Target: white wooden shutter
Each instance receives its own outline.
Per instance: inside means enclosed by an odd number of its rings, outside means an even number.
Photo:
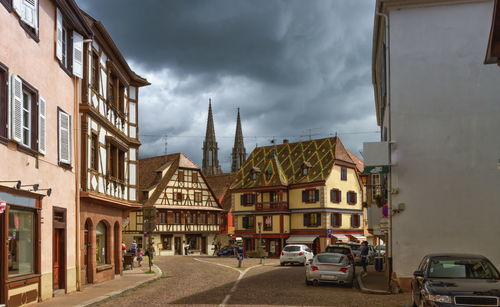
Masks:
[[[10,109],[11,113],[10,120],[11,138],[18,142],[22,142],[22,108],[23,102],[22,81],[19,77],[13,74],[11,77],[11,96]]]
[[[56,57],[61,61],[62,61],[63,43],[63,35],[62,18],[62,14],[58,8],[56,11]]]
[[[13,2],[12,2],[14,10],[18,13],[21,18],[23,19],[25,14],[24,9],[24,7],[23,0],[13,0]]]
[[[59,112],[59,161],[65,163],[70,164],[71,162],[71,121],[71,117],[67,114],[63,112]]]
[[[22,16],[22,20],[35,29],[37,29],[37,23],[38,11],[37,13],[38,7],[38,0],[23,0],[24,10],[24,15],[20,15]]]
[[[73,32],[73,74],[79,78],[83,78],[83,36],[78,33],[74,31]]]
[[[45,154],[46,152],[46,102],[44,98],[40,97],[39,102],[39,128],[38,130],[39,134],[38,141],[38,148],[39,152]]]

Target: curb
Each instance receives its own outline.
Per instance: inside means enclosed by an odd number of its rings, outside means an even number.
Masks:
[[[162,271],[158,266],[154,264],[153,266],[156,272],[154,276],[145,280],[137,282],[128,287],[108,293],[108,294],[97,297],[93,299],[74,306],[75,307],[84,307],[91,306],[98,303],[122,294],[126,292],[134,289],[146,283],[148,283],[159,279],[163,276],[163,272]]]
[[[361,272],[360,272],[356,274],[356,278],[361,292],[369,294],[386,295],[388,295],[393,294],[389,291],[379,290],[375,290],[367,288],[365,288],[363,283],[362,281]]]

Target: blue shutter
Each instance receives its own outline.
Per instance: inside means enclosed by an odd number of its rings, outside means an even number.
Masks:
[[[319,191],[317,188],[315,191],[315,200],[316,202],[319,201]]]

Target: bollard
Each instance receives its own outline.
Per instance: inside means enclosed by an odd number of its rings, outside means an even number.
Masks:
[[[238,263],[238,268],[241,268],[242,263],[244,256],[242,253],[238,253],[237,257]]]

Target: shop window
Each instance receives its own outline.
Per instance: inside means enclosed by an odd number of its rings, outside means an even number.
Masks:
[[[108,263],[107,256],[108,258],[107,243],[107,228],[105,224],[103,222],[99,222],[96,227],[96,261],[97,265],[103,265],[107,263]]]
[[[161,235],[161,245],[163,250],[172,250],[172,235]]]
[[[319,190],[315,189],[308,189],[303,191],[302,192],[302,201],[306,203],[311,203],[318,202],[319,200]]]
[[[194,201],[197,202],[201,202],[202,200],[202,193],[200,192],[195,192],[194,197]]]
[[[29,211],[10,209],[9,214],[8,243],[8,273],[9,277],[35,273],[35,226],[34,228],[35,217],[34,213]]]
[[[142,250],[143,246],[143,237],[141,236],[135,236],[134,235],[133,240],[135,240],[137,244],[137,248],[141,248]]]
[[[330,201],[334,203],[340,203],[341,201],[341,191],[338,189],[332,189],[330,192]]]
[[[347,179],[347,168],[345,167],[341,167],[341,180],[346,181]]]
[[[307,213],[303,215],[304,221],[304,226],[309,227],[316,227],[321,225],[321,213]]]
[[[272,216],[266,216],[262,217],[264,218],[264,230],[272,230],[273,226],[272,223],[273,225],[272,221],[273,222]]]
[[[197,250],[198,248],[198,239],[197,241],[198,235],[186,235],[186,240],[190,250]]]

